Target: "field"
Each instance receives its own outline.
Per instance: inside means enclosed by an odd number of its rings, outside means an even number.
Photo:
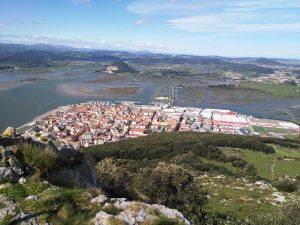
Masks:
[[[209,202],[209,209],[213,212],[221,212],[225,213],[230,212],[236,212],[242,219],[252,215],[256,211],[263,213],[268,213],[273,212],[278,209],[281,203],[277,201],[276,197],[278,193],[288,202],[296,198],[300,195],[299,191],[292,194],[285,192],[276,192],[271,185],[264,185],[263,181],[254,182],[253,180],[245,178],[234,178],[227,176],[206,176],[200,176],[201,183],[209,190],[210,199]],[[257,175],[263,179],[274,180],[281,178],[285,175],[295,177],[300,175],[300,151],[276,146],[276,152],[268,155],[261,152],[257,152],[249,150],[244,150],[228,148],[224,148],[222,149],[225,154],[238,156],[245,158],[247,162],[255,166],[257,173]],[[226,168],[236,174],[240,174],[242,172],[232,165],[227,163],[223,163],[212,160],[204,160],[204,162],[225,167]]]
[[[270,128],[257,126],[253,126],[254,131],[257,132],[263,133],[266,132],[282,133],[288,133],[290,132],[286,129],[274,128]]]
[[[242,153],[246,159],[246,161],[253,165],[254,165],[257,170],[257,175],[263,178],[270,179],[272,179],[272,172],[270,168],[271,164],[272,157],[271,155],[267,155],[259,152],[255,152],[248,150],[243,150],[243,153]]]
[[[227,149],[222,150],[227,152],[230,151],[230,154],[237,154],[241,157],[245,158],[247,162],[255,166],[256,170],[258,176],[262,178],[272,180],[281,178],[285,175],[293,177],[300,175],[300,151],[294,149],[290,149],[276,146],[276,152],[272,154],[265,154],[261,152],[257,152],[249,150]]]
[[[285,84],[264,83],[245,82],[241,82],[243,83],[240,83],[240,88],[244,88],[258,90],[267,92],[275,96],[282,97],[300,97],[300,92],[298,87],[296,86]]]

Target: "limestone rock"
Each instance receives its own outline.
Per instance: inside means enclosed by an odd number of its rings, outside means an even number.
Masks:
[[[19,180],[19,178],[23,175],[23,171],[19,168],[15,167],[0,167],[0,182],[5,181],[11,181],[15,182]]]
[[[107,221],[108,219],[113,217],[113,216],[105,212],[101,211],[100,212],[96,214],[95,218],[93,219],[93,223],[96,225],[109,225],[108,221]]]
[[[0,212],[0,221],[4,221],[3,220],[7,215],[14,216],[17,214],[16,205],[16,204],[9,199],[9,198],[4,195],[0,195],[0,202],[2,206],[1,205]]]
[[[3,183],[5,184],[0,184],[0,191],[2,189],[6,189],[12,187],[12,184],[10,183]]]
[[[29,196],[24,200],[34,201],[38,200],[38,197],[35,195],[31,195]]]
[[[183,214],[179,212],[179,211],[175,209],[171,209],[162,205],[155,204],[151,206],[152,208],[152,209],[156,210],[160,213],[171,219],[181,218],[180,219],[181,221],[182,219],[185,224],[189,224],[189,221],[184,218]]]
[[[131,201],[127,201],[127,199],[123,198],[108,198],[105,196],[101,195],[97,197],[92,199],[91,202],[101,204],[105,203],[105,206],[112,205],[122,211],[117,215],[111,215],[105,212],[101,211],[97,214],[93,221],[95,225],[107,225],[107,218],[113,218],[117,219],[121,221],[127,225],[136,225],[140,224],[144,221],[150,219],[156,219],[158,213],[168,218],[173,220],[177,220],[187,225],[190,225],[190,222],[177,210],[173,209],[160,205],[155,204],[153,205],[140,202]]]
[[[12,219],[12,224],[25,225],[53,225],[47,222],[42,224],[38,222],[38,217],[35,215],[28,214],[23,212],[20,212],[19,214]]]
[[[18,182],[21,184],[25,184],[27,182],[26,178],[22,177],[21,177]]]
[[[2,149],[0,152],[0,166],[7,167],[17,167],[22,168],[24,167],[22,163],[19,159],[18,160],[15,153],[14,153],[10,150],[6,149]]]
[[[104,195],[100,195],[96,197],[91,200],[91,203],[101,203],[99,204],[106,203],[108,201],[108,197],[107,197]]]

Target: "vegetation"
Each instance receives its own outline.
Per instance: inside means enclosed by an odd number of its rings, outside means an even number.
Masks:
[[[288,133],[290,132],[286,129],[280,128],[270,128],[257,126],[253,126],[254,131],[257,132],[267,132],[282,133]]]
[[[220,161],[226,161],[222,152],[218,147],[228,147],[244,149],[250,149],[250,150],[263,152],[269,154],[274,152],[274,148],[266,144],[273,142],[271,139],[265,139],[257,137],[247,137],[232,135],[205,133],[200,134],[188,132],[183,132],[181,133],[154,134],[147,137],[114,143],[107,145],[91,147],[83,150],[84,153],[89,160],[95,164],[101,160],[108,157],[113,157],[121,159],[141,160],[145,159],[152,160],[165,160],[184,153],[193,152],[195,155],[209,159],[214,159]],[[278,141],[279,144],[291,144],[300,145],[299,143],[282,142]]]
[[[159,163],[153,170],[147,167],[140,169],[129,166],[130,162],[112,159],[108,159],[101,161],[97,167],[97,173],[100,179],[113,189],[116,194],[152,203],[162,204],[172,208],[176,208],[187,215],[188,215],[191,221],[198,222],[203,220],[205,215],[204,208],[207,201],[206,193],[196,181],[194,177],[187,171],[178,166],[164,163]]]
[[[157,219],[152,221],[153,220],[146,222],[142,223],[142,225],[182,225],[185,223],[178,222],[170,219],[166,217],[161,216]]]
[[[300,206],[299,202],[291,204],[290,204],[284,207],[277,213],[275,213],[271,215],[258,216],[252,219],[252,220],[249,225],[281,225],[285,224],[292,225],[296,225],[300,224],[300,213],[299,215]]]
[[[37,177],[37,178],[45,176],[49,176],[50,172],[54,170],[60,165],[61,165],[61,161],[58,156],[54,151],[50,149],[46,149],[42,150],[38,147],[33,145],[26,144],[24,145],[23,145],[21,150],[24,157],[24,162],[27,164],[36,166],[35,167],[35,173]]]
[[[112,215],[116,215],[120,213],[121,210],[120,210],[116,207],[113,205],[109,205],[104,207],[103,208],[102,210],[107,213]]]
[[[300,97],[300,93],[298,87],[294,85],[286,84],[265,83],[263,83],[247,82],[243,82],[239,84],[241,88],[246,88],[251,89],[264,91],[276,96],[283,97]]]
[[[284,180],[282,181],[278,181],[273,183],[274,187],[279,191],[290,192],[294,192],[298,190],[298,184],[297,186],[296,182]]]
[[[8,187],[3,189],[0,189],[0,194],[4,194],[14,201],[18,201],[23,200],[27,197],[31,195],[35,195],[45,190],[49,187],[49,184],[40,182],[31,181],[26,184],[27,185],[22,185],[18,183],[15,183]]]
[[[43,137],[40,137],[40,139],[43,143],[44,142],[48,141],[48,138],[45,136],[41,136]]]
[[[96,166],[98,177],[111,188],[106,191],[112,194],[150,202],[164,204],[168,206],[177,208],[196,224],[202,221],[207,221],[216,216],[218,219],[229,216],[233,213],[237,214],[240,218],[248,218],[259,212],[272,213],[276,207],[268,199],[272,199],[273,188],[263,189],[253,183],[257,180],[266,179],[271,180],[280,178],[280,168],[276,163],[282,161],[284,156],[299,157],[297,150],[300,146],[300,142],[296,140],[283,140],[267,138],[237,136],[220,134],[179,132],[181,133],[174,133],[154,134],[146,137],[82,149],[86,157]],[[215,178],[221,174],[226,176],[221,179]],[[275,158],[273,173],[271,165]],[[206,198],[206,189],[210,198]],[[217,215],[224,212],[226,216]],[[190,208],[184,208],[187,204]],[[207,177],[202,178],[205,173]],[[190,202],[185,205],[185,201]]]

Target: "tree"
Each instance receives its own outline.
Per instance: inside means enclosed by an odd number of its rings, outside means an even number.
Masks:
[[[139,175],[134,179],[134,189],[140,196],[143,200],[147,200],[151,202],[166,205],[172,208],[176,208],[189,218],[193,224],[198,224],[205,219],[205,212],[204,208],[207,203],[207,193],[189,172],[176,165],[164,163],[159,163],[155,169],[146,168],[142,169]]]

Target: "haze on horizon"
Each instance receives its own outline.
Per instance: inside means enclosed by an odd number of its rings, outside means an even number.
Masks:
[[[300,58],[300,0],[294,0],[169,0],[47,0],[43,1],[35,0],[0,0],[0,42],[6,43],[37,44],[37,43],[63,45],[80,48],[87,48],[136,51],[148,51],[179,54],[212,55],[244,57]]]

